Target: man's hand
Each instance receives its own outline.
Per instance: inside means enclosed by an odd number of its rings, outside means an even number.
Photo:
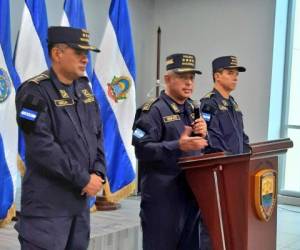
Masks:
[[[179,148],[183,151],[192,151],[199,150],[207,146],[208,145],[207,140],[203,139],[202,137],[198,136],[191,137],[192,129],[191,127],[185,126],[185,130],[184,131],[181,135],[179,141]]]
[[[82,190],[81,194],[87,194],[89,196],[94,196],[102,189],[103,181],[101,177],[95,174],[91,174],[90,177],[90,179],[88,183]]]
[[[206,137],[207,133],[207,125],[205,121],[201,116],[200,118],[196,119],[192,125],[193,129],[193,133],[196,135],[198,135],[202,137]]]

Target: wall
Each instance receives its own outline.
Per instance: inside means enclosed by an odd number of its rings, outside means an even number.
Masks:
[[[233,95],[243,111],[246,131],[250,137],[252,142],[259,141],[267,139],[270,89],[271,79],[272,55],[275,9],[275,0],[188,0],[184,1],[176,0],[165,0],[163,1],[155,0],[155,27],[160,25],[162,29],[162,61],[169,53],[180,52],[194,53],[198,60],[197,64],[204,74],[197,78],[198,84],[194,97],[198,98],[202,96],[212,88],[211,65],[211,61],[218,56],[228,55],[232,54],[238,56],[239,62],[248,69],[246,72],[240,74],[237,90],[233,92]]]
[[[164,59],[169,54],[177,52],[194,53],[198,59],[197,64],[204,74],[197,78],[197,85],[194,98],[199,98],[212,88],[211,69],[211,62],[215,57],[232,54],[237,56],[241,64],[247,68],[246,72],[240,74],[240,82],[237,89],[233,94],[244,113],[245,128],[252,142],[267,139],[272,57],[273,38],[275,7],[275,0],[170,0],[128,0],[132,26],[136,58],[137,72],[136,88],[137,92],[137,104],[141,105],[150,94],[154,95],[155,78],[156,74],[156,33],[158,25],[162,28],[161,68],[162,76],[164,71]],[[110,0],[83,0],[84,4],[88,28],[91,33],[91,44],[99,45],[104,31]],[[14,46],[20,24],[24,0],[10,0],[11,8],[12,42]],[[59,25],[61,18],[64,0],[46,0],[49,25]]]

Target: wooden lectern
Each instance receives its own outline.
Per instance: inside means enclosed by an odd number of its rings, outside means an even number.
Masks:
[[[281,139],[279,140],[269,141],[252,144],[252,153],[236,155],[226,155],[223,153],[208,154],[200,157],[189,157],[181,158],[179,162],[180,166],[185,170],[188,182],[196,198],[212,240],[214,250],[276,250],[277,193],[278,156],[287,152],[287,149],[292,147],[294,143],[289,139]]]

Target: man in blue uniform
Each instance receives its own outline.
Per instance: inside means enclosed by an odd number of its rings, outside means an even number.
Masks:
[[[208,125],[209,145],[208,150],[224,151],[229,153],[236,154],[244,153],[249,151],[249,137],[244,133],[243,117],[242,113],[238,105],[234,99],[230,94],[237,86],[239,72],[245,72],[246,68],[238,65],[237,58],[234,56],[223,56],[213,60],[212,65],[214,85],[214,89],[201,99],[202,114]]]
[[[88,200],[88,196],[94,196],[100,190],[105,179],[106,170],[102,145],[102,127],[99,115],[98,106],[89,86],[88,80],[84,75],[87,62],[87,51],[92,50],[99,52],[95,47],[89,45],[89,33],[85,30],[66,27],[49,27],[48,32],[48,48],[52,63],[51,69],[46,71],[22,84],[17,93],[16,98],[17,118],[18,124],[24,133],[26,148],[26,172],[22,184],[21,211],[19,220],[16,225],[22,250],[47,249],[51,250],[74,249],[87,249],[89,241],[90,223]]]
[[[194,111],[189,98],[193,94],[195,75],[202,73],[195,69],[195,56],[187,54],[174,54],[166,57],[167,71],[164,77],[165,83],[165,89],[157,99],[148,101],[137,111],[133,128],[133,143],[139,164],[139,170],[141,174],[141,209],[140,214],[143,233],[143,250],[183,250],[210,249],[209,238],[201,222],[199,210],[194,197],[188,185],[184,174],[177,163],[179,157],[201,154],[201,150],[207,145],[205,138],[207,130],[205,121],[201,118],[194,120]],[[192,137],[192,132],[196,135]]]

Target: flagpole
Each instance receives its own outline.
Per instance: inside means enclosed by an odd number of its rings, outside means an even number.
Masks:
[[[160,27],[158,27],[157,34],[157,60],[156,77],[156,97],[160,96],[159,95],[160,89],[160,53],[161,37],[161,31]]]

